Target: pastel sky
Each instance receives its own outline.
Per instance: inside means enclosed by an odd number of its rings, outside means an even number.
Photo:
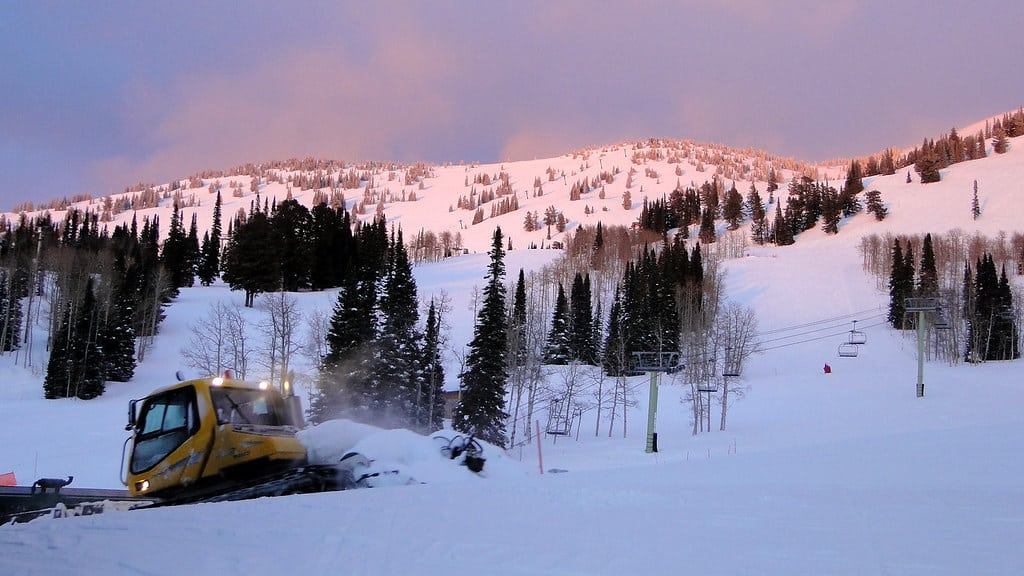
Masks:
[[[0,211],[26,200],[41,201],[84,193],[102,197],[139,181],[157,183],[249,162],[308,156],[342,159],[446,162],[518,160],[557,155],[581,147],[652,137],[670,137],[760,148],[781,155],[816,160],[871,154],[889,146],[912,146],[929,137],[1024,105],[1024,75],[1021,67],[1024,3],[1012,1],[859,0],[521,1],[507,2],[437,1],[111,1],[15,0],[3,3],[0,26]]]

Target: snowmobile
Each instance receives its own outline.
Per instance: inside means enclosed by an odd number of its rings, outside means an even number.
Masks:
[[[486,459],[483,455],[483,446],[475,439],[475,435],[471,434],[469,436],[457,435],[450,439],[443,436],[435,436],[434,438],[441,442],[441,451],[442,455],[452,460],[457,460],[461,457],[460,464],[465,466],[471,471],[475,473],[480,473],[483,469]]]

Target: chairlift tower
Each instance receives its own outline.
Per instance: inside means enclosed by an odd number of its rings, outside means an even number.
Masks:
[[[924,397],[924,367],[925,345],[925,316],[926,312],[936,312],[941,313],[942,308],[938,297],[917,297],[915,298],[906,298],[904,302],[904,308],[905,312],[917,312],[917,324],[916,328],[918,349],[917,353],[918,359],[917,388],[916,397]]]
[[[649,407],[647,437],[645,453],[652,453],[657,452],[657,435],[655,428],[657,409],[658,387],[661,372],[673,373],[684,367],[678,363],[679,352],[633,352],[636,359],[635,369],[649,373],[650,377]]]

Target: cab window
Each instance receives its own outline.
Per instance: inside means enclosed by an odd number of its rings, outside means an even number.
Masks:
[[[199,423],[194,388],[189,387],[170,391],[148,399],[143,405],[137,422],[136,439],[131,461],[131,473],[137,473],[150,469],[165,458],[183,443],[199,429]]]

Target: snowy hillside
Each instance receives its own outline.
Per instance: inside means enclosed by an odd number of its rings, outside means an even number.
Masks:
[[[232,574],[675,574],[1015,574],[1024,572],[1024,558],[1017,549],[1024,536],[1024,460],[1018,457],[1024,436],[1021,361],[975,365],[926,362],[926,397],[915,397],[916,341],[884,325],[888,297],[863,270],[858,246],[865,235],[940,233],[959,228],[967,235],[1024,232],[1024,138],[1016,138],[1007,154],[953,165],[936,184],[906,183],[906,172],[865,180],[865,189],[879,189],[891,215],[881,223],[864,213],[845,221],[836,237],[811,229],[789,247],[750,247],[742,257],[724,261],[728,298],[756,309],[762,335],[818,322],[834,327],[835,335],[781,340],[750,360],[740,378],[748,393],[730,409],[728,430],[707,432],[693,436],[687,385],[681,375],[664,377],[657,414],[659,453],[644,453],[648,380],[642,376],[629,381],[637,403],[611,433],[587,410],[570,436],[542,436],[541,441],[492,456],[482,477],[448,466],[418,439],[387,436],[366,442],[368,452],[427,484],[181,507],[0,527],[0,572],[7,574]],[[435,167],[422,187],[379,183],[396,195],[416,189],[417,201],[386,203],[385,213],[406,230],[458,231],[469,251],[483,252],[495,223],[510,231],[515,249],[507,253],[507,270],[538,270],[559,252],[522,249],[548,242],[546,230],[523,232],[523,214],[555,205],[574,223],[631,223],[645,195],[660,197],[681,181],[684,186],[711,178],[688,161],[651,160],[634,166],[628,145],[580,155],[502,165]],[[185,289],[171,306],[156,343],[130,383],[113,385],[96,401],[42,400],[43,350],[0,357],[0,473],[14,471],[22,484],[41,476],[75,476],[75,486],[117,487],[127,402],[171,381],[192,323],[215,301],[241,301],[242,295],[221,286]],[[452,300],[449,363],[472,334],[474,285],[482,285],[487,257],[478,252],[415,267],[421,300],[444,291]],[[495,176],[505,170],[519,196],[520,210],[471,226],[474,211],[447,208],[469,192],[477,175]],[[567,199],[574,182],[620,167],[601,200],[596,190],[576,202]],[[853,319],[868,340],[854,359],[836,357]],[[304,311],[331,309],[335,293],[295,293]],[[208,219],[213,200],[206,180],[193,192],[203,205],[186,209]],[[250,205],[249,182],[241,199],[227,194],[229,177],[224,179],[225,216]],[[286,183],[265,183],[260,198],[286,197]],[[629,211],[621,207],[629,167],[636,166]],[[983,215],[971,219],[972,182],[977,180]],[[293,191],[295,197],[311,200],[315,190]],[[534,179],[540,177],[544,196],[534,196]],[[344,192],[351,207],[356,191]],[[558,177],[545,180],[549,166]]]

